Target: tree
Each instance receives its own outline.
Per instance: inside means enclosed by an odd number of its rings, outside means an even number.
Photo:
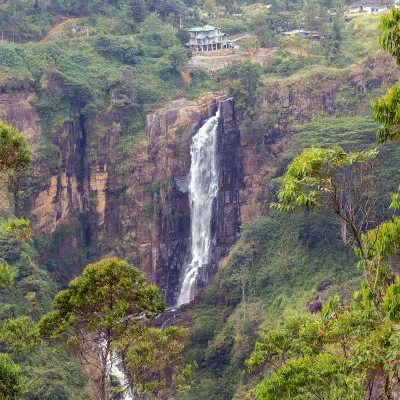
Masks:
[[[325,37],[321,44],[323,49],[324,49],[325,57],[327,65],[329,65],[336,59],[340,58],[340,54],[341,42],[340,44],[341,36],[340,26],[337,19],[333,19],[332,27],[325,31],[324,35]]]
[[[381,125],[377,133],[377,140],[380,144],[399,139],[400,137],[400,118],[399,114],[400,100],[400,85],[398,85],[391,87],[386,94],[375,102],[372,104],[375,120]],[[399,25],[400,27],[400,13],[396,10],[392,8],[390,16],[383,16],[381,20],[381,26],[382,34],[379,39],[381,47],[390,54],[395,57],[397,64],[400,64],[400,46],[398,45],[400,38]]]
[[[303,8],[303,17],[306,31],[307,30],[310,32],[308,36],[308,54],[309,60],[311,55],[311,49],[313,41],[313,33],[319,33],[322,27],[323,21],[321,17],[321,9],[317,1],[318,0],[311,0],[306,2]]]
[[[179,29],[176,35],[179,40],[180,41],[182,45],[186,45],[189,41],[190,39],[190,33],[185,29]]]
[[[118,14],[121,26],[123,27],[122,31],[128,33],[136,31],[136,25],[144,21],[148,13],[148,9],[144,0],[119,0],[119,10]]]
[[[378,216],[377,211],[381,204],[379,196],[374,195],[375,185],[372,173],[373,161],[377,154],[375,149],[370,150],[346,152],[338,145],[330,149],[313,148],[304,150],[290,165],[278,194],[278,202],[270,205],[280,211],[293,211],[297,209],[323,209],[333,211],[340,219],[342,223],[342,236],[344,243],[354,246],[355,252],[361,258],[360,266],[364,273],[364,278],[371,292],[376,310],[380,315],[379,304],[384,296],[389,285],[394,282],[389,265],[381,260],[388,255],[376,248],[384,242],[378,239],[382,231],[394,229],[383,224],[377,225]],[[367,230],[375,226],[375,230]],[[387,249],[393,248],[387,244]],[[346,230],[350,229],[350,236]]]
[[[277,46],[279,37],[278,34],[274,31],[270,29],[265,25],[263,24],[258,27],[254,32],[256,34],[261,47],[266,48],[270,48],[276,46]]]
[[[260,81],[262,71],[260,66],[249,61],[248,60],[235,70],[229,85],[229,95],[235,98],[237,106],[249,116],[254,114],[254,107],[256,99],[256,90]]]
[[[10,357],[6,354],[0,354],[0,400],[19,400],[24,388],[23,380],[21,374],[20,367],[14,363]]]
[[[72,280],[67,289],[57,294],[54,300],[54,311],[47,314],[41,319],[39,326],[43,335],[50,335],[55,339],[67,340],[70,344],[74,345],[83,359],[99,371],[101,378],[101,399],[105,400],[109,399],[108,386],[108,370],[120,357],[133,351],[131,345],[137,337],[136,333],[148,318],[164,311],[165,303],[160,291],[156,286],[147,286],[145,278],[142,273],[127,262],[112,258],[87,266],[83,271],[83,275]],[[101,353],[100,361],[97,356],[97,350]]]
[[[258,47],[258,41],[257,39],[249,38],[245,38],[240,41],[240,47],[241,47],[249,54],[253,53]]]
[[[119,3],[118,17],[120,29],[121,34],[130,34],[136,31],[136,24],[134,19],[134,15],[132,10],[131,5],[129,0],[121,0]]]
[[[16,172],[20,172],[26,169],[31,161],[31,154],[28,148],[28,145],[23,135],[14,128],[5,124],[0,119],[0,170],[1,178],[4,179],[4,175],[11,176]]]
[[[208,12],[208,15],[209,17],[214,15],[215,14],[216,6],[217,8],[216,1],[214,0],[205,0],[203,5],[204,9]]]
[[[170,47],[175,44],[178,44],[178,40],[176,36],[176,31],[173,26],[168,24],[164,24],[158,16],[157,14],[153,13],[146,18],[141,27],[141,32],[140,37],[147,45],[152,46],[158,46],[162,49],[166,49]]]
[[[172,71],[176,72],[186,69],[188,64],[187,49],[179,45],[174,45],[167,50],[163,57],[161,61],[162,70],[168,71]]]
[[[21,172],[27,168],[31,160],[31,154],[28,148],[28,144],[23,135],[14,128],[5,124],[0,119],[0,187],[1,191],[0,200],[0,204],[6,200],[8,189],[16,173]],[[14,234],[18,240],[27,241],[31,236],[30,225],[28,220],[23,218],[9,218],[7,223],[0,224],[0,235],[4,237],[10,234]],[[9,267],[4,261],[0,259],[0,286],[4,286],[8,287],[12,285],[13,281],[13,275]]]
[[[157,2],[156,9],[157,13],[164,17],[164,21],[166,21],[168,17],[168,16],[173,15],[172,21],[173,20],[174,20],[181,15],[185,7],[184,3],[180,0],[158,0]]]
[[[148,8],[146,4],[145,0],[130,0],[130,5],[132,12],[133,18],[135,22],[139,23],[144,21],[148,13]]]
[[[270,204],[280,211],[293,211],[297,209],[324,209],[332,211],[340,218],[345,225],[350,227],[354,239],[350,243],[362,248],[362,232],[366,230],[374,217],[373,213],[378,201],[374,196],[375,183],[372,174],[373,163],[378,153],[375,149],[370,150],[346,152],[339,146],[327,149],[315,148],[307,149],[294,159],[284,177],[283,182],[278,194],[278,202]],[[345,244],[349,243],[348,236],[346,232],[342,237]]]
[[[182,362],[182,354],[184,343],[188,335],[188,330],[181,328],[172,326],[163,330],[142,324],[138,324],[133,327],[131,331],[119,344],[119,351],[125,354],[125,360],[124,364],[126,373],[130,378],[133,390],[135,394],[152,398],[163,399],[170,399],[176,392],[183,392],[188,388],[187,383],[191,378],[196,365],[192,364],[183,367]]]
[[[321,12],[320,7],[317,0],[311,0],[306,2],[303,8],[303,13],[305,28],[313,34],[313,33],[317,32],[321,29],[322,23],[320,16]]]
[[[9,185],[14,174],[25,170],[28,166],[31,160],[31,154],[24,136],[14,128],[4,124],[0,119],[0,185]],[[22,375],[19,366],[15,364],[7,354],[0,353],[0,399],[19,399],[24,388]],[[30,236],[29,220],[10,218],[8,222],[0,225],[0,236],[7,236],[14,233],[19,240],[28,240]],[[14,320],[0,325],[2,345],[9,340],[12,335],[12,331],[23,326],[29,326],[21,321]],[[0,287],[10,287],[13,283],[13,274],[8,265],[0,258]],[[12,345],[21,344],[22,335],[18,337],[13,337]]]
[[[397,343],[400,339],[399,333],[390,322],[381,323],[372,310],[363,302],[353,302],[348,306],[344,306],[337,295],[326,304],[319,315],[302,315],[290,318],[281,327],[262,334],[253,354],[246,363],[251,371],[264,364],[268,367],[269,374],[265,380],[255,387],[255,400],[284,399],[316,399],[337,400],[341,399],[368,400],[382,398],[391,399],[398,382],[397,375],[399,371],[397,364],[392,361],[398,357]]]
[[[247,24],[250,31],[254,33],[257,37],[260,43],[261,47],[271,47],[276,46],[279,42],[279,38],[282,31],[286,31],[294,29],[297,26],[294,19],[291,15],[284,15],[272,13],[268,12],[269,13],[260,13],[256,14],[249,20]]]

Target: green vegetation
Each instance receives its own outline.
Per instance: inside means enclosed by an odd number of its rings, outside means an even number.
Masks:
[[[154,201],[152,198],[146,205],[143,212],[143,216],[146,221],[150,221],[153,219],[154,211]]]
[[[235,35],[239,34],[244,33],[248,30],[245,24],[242,20],[236,19],[216,19],[218,20],[213,20],[209,22],[212,26],[215,26],[219,28],[225,33],[226,33],[230,35]]]
[[[397,326],[399,319],[399,303],[400,283],[392,264],[399,247],[399,218],[393,215],[390,220],[378,223],[372,211],[361,203],[374,203],[368,176],[352,174],[338,180],[346,187],[339,187],[336,175],[349,166],[359,162],[368,164],[370,151],[346,153],[338,146],[331,149],[308,149],[295,159],[286,173],[278,196],[279,202],[272,205],[281,210],[327,207],[340,217],[344,225],[350,229],[354,240],[354,252],[359,259],[358,266],[363,275],[360,291],[353,293],[355,301],[345,302],[338,296],[331,298],[316,318],[308,316],[290,320],[280,329],[263,334],[247,364],[253,370],[261,365],[265,365],[265,377],[254,389],[254,399],[274,399],[278,395],[281,399],[304,398],[314,399],[319,398],[340,399],[344,395],[351,399],[393,398],[397,390],[398,378],[398,345],[400,338]],[[383,125],[376,135],[379,144],[397,137],[392,128],[399,125],[399,118],[393,114],[397,100],[390,95],[396,90],[392,88],[384,99],[374,104],[375,119]],[[383,17],[381,46],[397,57],[397,44],[399,12],[393,9],[390,16]],[[398,193],[393,198],[392,208],[398,208]],[[359,211],[362,215],[362,224],[358,223]]]
[[[168,185],[170,182],[169,178],[168,180],[165,180],[159,181],[149,185],[147,188],[147,192],[151,194],[152,195],[156,193],[159,193],[161,189],[165,189]]]
[[[257,336],[259,326],[266,328],[275,326],[286,317],[303,310],[304,305],[312,295],[317,284],[328,280],[331,284],[329,291],[351,292],[359,275],[356,266],[356,259],[345,247],[337,233],[339,229],[335,223],[324,221],[312,214],[287,216],[274,213],[269,217],[263,217],[245,226],[242,235],[226,265],[219,270],[211,286],[202,297],[201,305],[195,308],[195,325],[190,334],[185,353],[185,361],[190,362],[196,361],[200,368],[192,388],[183,398],[187,399],[208,398],[213,400],[231,399],[237,391],[245,361],[250,354]]]
[[[306,124],[293,126],[298,133],[293,137],[290,146],[293,151],[304,148],[312,147],[317,145],[324,148],[331,147],[338,143],[348,150],[358,148],[362,148],[373,145],[376,131],[378,126],[371,116],[354,116],[352,117],[322,118],[317,121]]]
[[[0,341],[3,352],[0,356],[0,396],[5,399],[30,399],[34,396],[44,396],[49,399],[70,398],[80,399],[86,383],[85,378],[80,368],[70,355],[62,353],[57,357],[52,356],[54,349],[38,341],[38,332],[34,322],[40,318],[43,312],[50,310],[52,298],[55,292],[55,287],[46,272],[39,269],[33,260],[38,257],[30,242],[31,233],[28,221],[22,218],[0,217]],[[31,159],[31,155],[23,135],[5,124],[1,123],[0,148],[1,184],[9,186],[15,173],[26,169]],[[59,356],[63,358],[68,368],[61,370]],[[80,381],[72,378],[80,374]],[[75,382],[69,386],[65,382]]]
[[[1,145],[0,152],[0,173],[9,175],[26,169],[31,160],[31,153],[29,152],[27,143],[23,135],[13,128],[4,124],[1,120],[0,123],[0,141]]]
[[[115,207],[123,203],[126,181],[132,172],[128,156],[141,157],[147,145],[144,127],[147,112],[181,95],[192,100],[207,91],[224,91],[235,97],[244,136],[269,158],[275,153],[265,151],[286,122],[282,110],[296,93],[304,94],[305,112],[280,146],[277,177],[296,155],[285,178],[266,182],[270,195],[280,209],[317,206],[324,212],[286,215],[273,212],[244,226],[241,238],[194,309],[195,324],[189,334],[181,328],[155,329],[139,317],[146,309],[152,315],[165,309],[159,290],[148,288],[142,275],[125,261],[106,260],[90,266],[53,300],[57,284],[65,288],[72,276],[79,276],[84,265],[99,258],[105,238],[97,237],[95,217],[71,209],[68,221],[59,222],[53,233],[32,238],[28,219],[12,216],[12,204],[0,217],[0,397],[30,399],[89,399],[87,380],[75,357],[78,350],[86,354],[81,334],[106,334],[105,356],[101,367],[103,398],[107,398],[104,360],[118,353],[124,356],[124,366],[136,393],[147,397],[221,400],[245,397],[248,388],[256,399],[315,398],[309,386],[328,399],[359,398],[363,389],[374,382],[368,372],[377,371],[389,388],[397,372],[398,334],[392,323],[397,322],[399,285],[389,273],[390,258],[398,241],[398,219],[379,225],[379,230],[364,232],[388,216],[389,192],[394,190],[400,156],[395,144],[379,149],[379,155],[370,150],[377,125],[366,113],[379,85],[385,86],[376,70],[394,71],[393,65],[373,66],[377,16],[344,19],[345,5],[339,1],[271,1],[272,7],[240,1],[123,0],[49,1],[5,0],[0,6],[0,30],[5,39],[0,44],[0,88],[3,93],[31,92],[29,103],[37,108],[43,133],[33,160],[40,171],[25,171],[31,158],[23,135],[0,122],[0,139],[11,145],[0,144],[0,175],[7,199],[16,198],[15,214],[27,217],[38,192],[49,188],[50,177],[57,177],[57,189],[63,172],[71,173],[65,157],[76,159],[78,187],[101,160],[102,139],[118,142],[109,157],[116,165],[106,170],[117,184],[105,194],[116,199]],[[231,34],[253,33],[258,39],[245,41],[242,46],[250,55],[258,48],[278,48],[262,67],[248,61],[211,74],[201,69],[191,70],[192,83],[185,83],[179,73],[187,67],[187,31],[177,26],[190,27],[210,23]],[[376,120],[381,124],[379,142],[397,138],[399,92],[397,86],[374,105]],[[381,46],[397,57],[398,13],[385,18]],[[141,217],[150,222],[154,214],[154,195],[170,185],[169,179],[146,186],[147,203]],[[368,225],[352,206],[376,198],[383,199],[379,209],[367,215],[375,220]],[[73,346],[55,351],[54,343],[40,339],[36,323],[41,319],[42,333],[49,330]],[[308,37],[283,37],[280,32],[305,28],[326,38],[315,42]],[[38,42],[60,16],[74,18],[45,42]],[[318,302],[325,302],[338,292],[342,299],[334,297],[318,315],[293,316]],[[321,94],[337,96],[331,109],[321,109]],[[365,282],[354,303],[349,300],[362,275]],[[81,248],[65,252],[65,242],[77,239]],[[349,230],[331,215],[332,204],[340,219],[353,223]],[[259,343],[247,364],[253,372],[241,376],[258,337]],[[115,254],[128,254],[122,243],[115,243]],[[344,246],[356,240],[357,257]],[[8,186],[14,176],[24,183],[17,188]],[[393,194],[392,209],[399,208],[399,194]],[[126,236],[138,246],[134,227]],[[274,200],[274,186],[283,183],[283,189]],[[88,199],[94,215],[100,202]],[[282,100],[270,99],[269,93],[282,93]],[[196,384],[185,393],[193,372]],[[186,127],[178,126],[175,133],[181,138]],[[363,65],[347,68],[363,59]],[[145,295],[152,292],[154,303]],[[181,356],[185,339],[184,364]]]
[[[1,378],[0,387],[0,392],[1,398],[6,399],[15,400],[19,399],[19,397],[23,389],[22,381],[20,372],[20,368],[14,364],[10,357],[6,354],[0,354],[0,374]]]
[[[184,377],[190,376],[191,366],[182,371],[178,364],[186,331],[181,328],[171,327],[164,331],[156,329],[147,324],[147,319],[165,311],[164,299],[159,289],[155,286],[147,286],[146,279],[142,273],[128,263],[115,259],[105,259],[97,263],[88,265],[81,276],[70,282],[69,288],[56,294],[53,305],[54,310],[43,316],[39,324],[41,334],[71,345],[78,350],[83,360],[90,366],[97,369],[100,377],[101,400],[110,399],[108,376],[109,363],[116,363],[119,357],[126,362],[127,374],[133,378],[126,386],[116,389],[124,393],[132,384],[135,393],[155,397],[160,390],[169,390],[173,392],[171,382],[184,381]],[[101,358],[93,357],[93,347],[101,350]]]
[[[190,100],[193,100],[203,93],[214,89],[215,82],[214,80],[205,69],[199,68],[191,70],[190,74],[192,78],[192,82],[187,87],[185,93],[185,97]]]
[[[259,329],[268,330],[280,325],[285,319],[296,321],[295,313],[303,313],[307,302],[312,305],[311,297],[327,303],[329,297],[339,292],[347,305],[351,301],[353,292],[357,287],[361,274],[357,267],[357,259],[342,242],[350,242],[349,229],[344,237],[341,222],[325,211],[318,215],[311,213],[284,215],[271,212],[270,216],[255,220],[243,228],[242,236],[228,259],[220,268],[211,287],[202,294],[201,305],[195,308],[195,325],[190,334],[185,353],[185,360],[197,362],[200,367],[191,390],[184,395],[184,399],[208,398],[221,399],[244,398],[248,389],[253,389],[265,370],[260,366],[253,374],[241,375],[245,361],[250,355]],[[286,142],[281,150],[278,173],[284,169],[289,162],[305,148],[314,146],[326,149],[339,143],[348,152],[373,148],[377,125],[370,116],[361,116],[368,108],[374,92],[368,88],[361,98],[359,93],[354,94],[348,81],[350,74],[325,69],[314,71],[306,71],[287,79],[263,78],[256,102],[258,118],[247,119],[246,134],[257,143],[261,136],[263,145],[273,134],[281,109],[276,109],[273,104],[265,100],[265,93],[286,91],[306,93],[306,101],[318,98],[318,93],[334,86],[341,93],[336,104],[337,112],[331,117],[327,118],[327,110],[320,110],[317,104],[310,105],[308,118],[311,122],[294,126],[293,136]],[[382,220],[389,217],[390,192],[397,187],[392,177],[398,174],[399,156],[394,144],[380,149],[376,161],[371,161],[373,175],[364,174],[364,183],[368,189],[366,197],[380,199],[380,207],[374,212]],[[348,366],[332,362],[332,371],[327,370],[327,379],[339,370],[338,378],[343,378]],[[316,365],[327,366],[330,361],[323,355],[311,361]],[[351,163],[352,174],[357,172],[358,164],[360,173],[367,172],[361,163]],[[272,196],[281,178],[268,182]],[[307,371],[312,365],[309,360],[304,360],[305,364],[297,367],[302,372]],[[311,80],[319,77],[320,87],[316,88]],[[259,395],[260,400],[265,393],[260,386]],[[227,71],[221,71],[217,75],[223,78]],[[357,110],[352,107],[357,97]],[[315,292],[315,286],[324,288]],[[339,380],[337,385],[343,387],[343,383]],[[360,386],[354,385],[353,389],[358,390]],[[306,316],[315,322],[314,317]],[[323,150],[323,155],[330,152]],[[371,181],[373,188],[368,187]],[[284,378],[279,377],[281,384]],[[329,397],[333,392],[324,395]]]
[[[122,180],[118,182],[118,190],[124,191],[123,177],[128,176],[129,168],[126,155],[139,143],[144,143],[144,133],[145,114],[162,101],[168,101],[186,91],[179,70],[186,68],[187,52],[180,44],[177,29],[161,20],[156,14],[146,11],[140,26],[140,33],[133,38],[129,35],[116,36],[111,32],[100,32],[92,36],[74,37],[40,43],[11,44],[4,41],[0,43],[1,60],[0,65],[0,88],[9,94],[24,87],[35,94],[29,100],[39,113],[42,134],[34,160],[42,165],[40,175],[28,170],[18,176],[26,184],[15,194],[16,208],[19,214],[27,217],[39,192],[50,186],[50,178],[59,177],[65,160],[60,147],[61,141],[67,140],[72,147],[77,146],[78,151],[75,155],[77,169],[76,174],[79,181],[89,177],[91,165],[95,162],[99,137],[105,130],[101,123],[94,122],[98,115],[109,115],[118,122],[109,129],[121,139],[113,156]],[[53,234],[33,239],[41,255],[40,264],[57,277],[57,283],[62,287],[66,285],[72,276],[80,273],[84,265],[95,260],[101,246],[96,237],[91,237],[89,246],[89,226],[92,221],[86,216],[81,216],[77,210],[72,210],[69,221],[59,225]],[[76,235],[79,237],[80,248],[68,252],[64,251],[62,243]],[[203,89],[197,87],[191,91],[196,97]],[[77,135],[71,135],[72,129]]]

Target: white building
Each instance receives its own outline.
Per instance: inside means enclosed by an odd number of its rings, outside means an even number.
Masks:
[[[231,41],[228,41],[228,35],[224,33],[218,28],[209,25],[205,25],[207,26],[189,29],[190,36],[190,40],[187,46],[194,51],[207,51],[218,50],[232,47]]]
[[[394,0],[392,0],[381,2],[378,0],[362,0],[353,4],[349,8],[349,13],[357,13],[364,12],[368,14],[378,14],[388,10],[394,6]]]

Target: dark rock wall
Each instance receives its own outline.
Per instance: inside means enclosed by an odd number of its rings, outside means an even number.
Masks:
[[[219,180],[219,189],[215,213],[213,230],[215,230],[215,239],[212,251],[212,257],[214,261],[218,261],[229,252],[230,248],[234,245],[239,236],[241,219],[240,214],[240,202],[239,191],[243,186],[243,169],[242,160],[239,156],[241,137],[240,130],[236,118],[234,99],[229,99],[221,102],[221,118],[218,133]]]
[[[214,102],[209,105],[207,113],[198,115],[198,120],[193,122],[187,127],[188,135],[184,143],[185,152],[179,161],[183,162],[172,169],[172,178],[167,190],[155,195],[154,199],[156,207],[155,214],[152,245],[156,246],[155,257],[157,283],[162,289],[167,299],[169,304],[173,305],[178,297],[183,268],[190,259],[190,210],[188,188],[190,165],[190,149],[191,139],[212,114],[216,113],[219,102]],[[218,132],[218,144],[219,190],[213,211],[212,246],[210,266],[199,279],[199,287],[203,287],[208,284],[215,270],[216,263],[225,255],[237,240],[240,228],[240,215],[239,192],[241,161],[239,157],[240,133],[236,120],[234,105],[234,100],[221,100],[221,117]],[[178,116],[175,111],[165,114],[165,125],[170,126],[176,122]],[[160,138],[161,124],[152,120],[150,133]],[[157,151],[157,144],[151,147],[155,153],[152,157],[156,160],[160,155],[161,148]],[[158,134],[154,131],[154,127],[158,127]]]

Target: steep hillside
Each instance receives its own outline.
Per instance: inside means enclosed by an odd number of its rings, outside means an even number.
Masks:
[[[200,366],[195,385],[183,398],[240,399],[245,398],[245,392],[254,385],[257,376],[242,375],[245,361],[251,353],[259,330],[274,327],[290,315],[307,310],[317,311],[330,295],[338,291],[346,299],[350,299],[358,283],[357,261],[351,249],[343,245],[339,221],[329,215],[308,213],[289,216],[275,213],[259,218],[243,218],[248,222],[243,225],[241,238],[228,257],[220,262],[218,272],[211,286],[202,293],[194,310],[195,324],[187,344],[185,358],[187,362],[196,361]],[[387,86],[395,82],[399,70],[388,57],[378,54],[346,70],[318,69],[298,74],[286,79],[267,79],[258,90],[259,102],[256,118],[242,122],[242,137],[253,150],[251,168],[258,170],[265,198],[273,200],[279,179],[286,166],[304,147],[328,147],[339,143],[347,149],[363,148],[374,146],[377,126],[370,116],[370,101],[383,92]],[[382,211],[390,204],[389,191],[395,191],[397,187],[392,178],[397,172],[400,156],[395,146],[389,146],[381,150],[379,157],[380,164],[375,172],[383,200]]]

